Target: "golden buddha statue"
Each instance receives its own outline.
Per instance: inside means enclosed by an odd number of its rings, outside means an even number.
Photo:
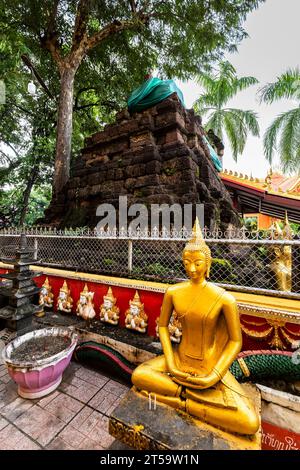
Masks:
[[[44,283],[42,286],[39,296],[39,305],[43,307],[52,308],[54,299],[53,301],[54,296],[52,292],[52,288],[50,284],[49,283],[48,277],[47,276]]]
[[[103,296],[103,303],[100,308],[100,321],[114,325],[118,325],[119,319],[119,315],[120,311],[116,304],[117,299],[114,296],[111,287],[109,287],[106,295]]]
[[[274,255],[274,259],[272,263],[271,262],[271,267],[276,277],[277,286],[278,290],[286,292],[291,292],[292,288],[292,252],[291,245],[275,245],[274,247],[270,247]],[[284,240],[284,239],[288,240],[292,238],[292,232],[286,213],[285,218],[283,231],[277,221],[271,226],[271,230],[273,233],[274,239]]]
[[[250,399],[228,369],[241,350],[242,338],[237,305],[234,297],[221,288],[207,281],[211,264],[211,253],[202,236],[197,218],[193,230],[193,238],[186,246],[183,252],[183,261],[189,280],[169,287],[164,296],[159,323],[159,334],[164,354],[142,364],[133,371],[132,380],[136,390],[146,397],[156,395],[156,400],[183,411],[201,420],[230,432],[248,435],[254,435],[259,427],[259,418]],[[172,347],[168,326],[174,308],[182,325],[182,339],[178,346]]]
[[[171,316],[168,327],[171,342],[178,343],[180,343],[182,334],[182,327],[180,321],[178,320],[178,316],[175,310],[174,310]],[[159,316],[156,320],[156,335],[159,339]]]
[[[59,294],[57,301],[57,310],[68,313],[71,313],[73,304],[73,300],[71,296],[70,295],[70,291],[69,289],[66,281],[64,281],[63,285],[60,289]]]
[[[141,301],[137,290],[133,300],[130,300],[129,305],[130,303],[130,307],[125,313],[126,317],[125,318],[125,325],[127,329],[135,330],[141,333],[145,333],[147,328],[148,317],[144,310],[144,305]]]

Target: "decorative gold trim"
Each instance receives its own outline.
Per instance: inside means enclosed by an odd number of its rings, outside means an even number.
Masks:
[[[238,306],[240,315],[246,314],[255,316],[267,319],[279,320],[283,320],[290,323],[300,324],[300,309],[299,313],[288,311],[276,309],[268,309],[252,305],[247,305],[243,303],[238,302]]]
[[[273,326],[272,326],[267,329],[263,331],[258,331],[249,329],[242,324],[241,323],[241,328],[244,333],[249,336],[254,338],[265,339],[271,334],[274,328]]]
[[[112,417],[110,417],[109,422],[109,432],[111,435],[125,444],[137,450],[168,450],[168,448],[162,444],[159,443],[142,434],[143,426],[135,425],[137,426],[132,426],[126,425]]]
[[[249,369],[244,359],[243,358],[239,358],[237,359],[241,369],[244,375],[244,376],[249,377],[251,374]]]

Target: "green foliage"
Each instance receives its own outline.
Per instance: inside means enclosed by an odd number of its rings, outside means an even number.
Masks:
[[[158,262],[146,266],[148,267],[146,268],[147,274],[164,275],[169,273],[169,269],[160,263]]]
[[[220,282],[225,282],[230,283],[235,281],[236,277],[233,272],[233,268],[231,262],[225,259],[221,258],[212,258],[212,261],[210,273],[210,278],[215,281]]]
[[[265,85],[260,91],[261,100],[269,104],[281,99],[292,99],[298,101],[298,106],[293,109],[289,110],[278,115],[268,128],[264,136],[264,148],[265,156],[271,164],[276,151],[279,154],[283,171],[300,171],[300,68],[294,69],[290,69],[277,78],[276,82]]]
[[[23,195],[23,189],[17,186],[12,189],[2,190],[0,193],[0,227],[18,226],[19,224]],[[31,193],[31,197],[25,219],[25,225],[30,226],[34,225],[39,218],[43,217],[44,211],[49,204],[51,197],[51,187],[48,185],[41,185],[39,186],[35,186]]]
[[[259,82],[253,77],[237,77],[235,68],[227,61],[220,63],[219,70],[215,73],[204,73],[198,76],[198,82],[203,87],[204,91],[196,101],[194,107],[197,113],[206,118],[205,129],[212,129],[215,134],[222,140],[225,131],[229,140],[232,150],[234,159],[237,160],[238,156],[243,152],[249,132],[254,136],[259,136],[259,127],[257,119],[257,115],[254,111],[229,108],[227,106],[228,101],[234,97],[239,92]]]
[[[244,219],[244,224],[247,230],[252,231],[256,231],[258,227],[257,222],[257,217],[248,217]]]
[[[109,258],[105,258],[103,261],[104,266],[107,267],[111,268],[116,264],[115,261]]]

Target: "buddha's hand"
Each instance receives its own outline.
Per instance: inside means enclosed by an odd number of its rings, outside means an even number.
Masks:
[[[203,389],[211,387],[217,383],[220,380],[218,376],[213,372],[212,373],[207,375],[203,377],[197,376],[188,376],[186,380],[190,384],[198,387]]]
[[[172,367],[169,371],[172,377],[179,379],[183,379],[184,380],[188,378],[189,376],[189,374],[180,370],[175,367]]]

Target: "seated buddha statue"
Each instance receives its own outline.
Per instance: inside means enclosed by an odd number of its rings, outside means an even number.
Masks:
[[[54,296],[52,292],[52,288],[49,282],[49,280],[47,276],[42,286],[39,296],[39,305],[44,306],[42,307],[53,308]]]
[[[60,289],[57,301],[57,310],[62,312],[71,313],[73,305],[73,300],[70,294],[70,290],[69,289],[66,281],[64,281],[63,285]]]
[[[159,334],[164,354],[154,358],[138,366],[133,372],[132,381],[137,391],[148,398],[156,394],[156,400],[177,409],[185,412],[203,421],[227,431],[247,435],[254,435],[259,427],[259,418],[250,400],[244,390],[229,371],[230,366],[241,350],[242,338],[237,305],[234,297],[221,288],[207,281],[211,264],[211,253],[202,236],[197,218],[193,230],[193,236],[183,251],[183,261],[189,280],[169,287],[166,291],[163,301],[159,323]],[[172,348],[168,326],[174,308],[182,325],[182,337],[179,345]]]
[[[127,329],[138,331],[140,333],[146,333],[148,322],[148,317],[144,310],[144,305],[141,301],[139,295],[137,290],[133,299],[129,301],[130,308],[126,310],[125,315],[125,325]]]
[[[103,296],[103,303],[100,308],[100,321],[114,325],[118,325],[119,321],[119,317],[120,311],[118,307],[116,305],[117,299],[114,297],[113,292],[111,287],[109,287],[106,295]]]

